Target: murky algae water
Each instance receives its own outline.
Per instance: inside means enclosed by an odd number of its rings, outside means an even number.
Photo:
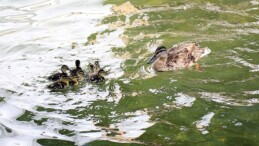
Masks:
[[[258,145],[259,141],[259,73],[259,1],[253,0],[209,1],[197,0],[191,1],[152,0],[148,1],[132,0],[124,8],[132,11],[118,11],[114,13],[110,12],[111,5],[103,5],[103,3],[120,5],[126,1],[110,0],[103,1],[95,0],[82,1],[52,0],[17,1],[3,0],[0,3],[0,44],[1,49],[0,56],[0,145],[42,145],[46,146],[57,145],[190,145]],[[203,70],[197,70],[193,68],[171,72],[155,73],[146,62],[156,47],[162,44],[168,47],[178,43],[192,41],[199,42],[201,46],[210,48],[211,53],[198,61]],[[110,71],[106,82],[102,84],[82,84],[78,87],[59,92],[51,92],[45,88],[50,83],[45,78],[50,74],[58,70],[62,64],[66,64],[73,68],[75,59],[81,59],[82,67],[86,69],[89,62],[100,61],[101,66],[106,66]]]

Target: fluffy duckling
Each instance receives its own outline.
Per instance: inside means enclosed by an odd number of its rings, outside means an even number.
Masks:
[[[77,85],[81,82],[85,80],[84,72],[82,70],[78,70],[80,71],[77,71],[77,74],[72,76],[70,76],[71,80],[70,85],[73,86]]]
[[[79,70],[77,73],[78,78],[80,82],[85,80],[85,72],[84,74],[83,70]]]
[[[61,79],[47,86],[47,88],[51,89],[52,90],[64,89],[64,88],[68,87],[71,81],[70,77],[66,76],[62,76]]]
[[[105,80],[104,76],[107,75],[106,71],[103,71],[105,70],[101,68],[101,69],[98,70],[97,74],[94,74],[89,77],[89,81],[92,82],[98,83],[104,81]]]
[[[60,77],[67,76],[68,76],[67,71],[70,70],[67,65],[62,65],[61,68],[61,73],[56,73],[48,77],[47,79],[51,81],[56,81],[60,79],[62,78]]]
[[[95,61],[94,64],[94,72],[97,73],[99,71],[100,67],[99,61]]]
[[[209,51],[211,51],[207,48],[199,48],[201,47],[196,43],[184,43],[186,44],[181,44],[167,50],[166,47],[162,46],[158,47],[154,53],[154,55],[149,59],[147,63],[149,64],[153,64],[152,67],[155,71],[171,71],[180,69],[187,68],[195,64],[197,65],[196,61],[202,57],[206,55],[206,49]]]
[[[70,78],[69,85],[71,86],[75,86],[79,85],[79,76],[73,76],[71,77]]]
[[[89,65],[88,72],[84,74],[86,75],[84,76],[86,80],[89,80],[90,76],[94,74],[94,65],[92,63],[89,63],[88,67]]]
[[[80,69],[83,73],[83,71],[80,66],[80,60],[76,60],[75,62],[76,68],[72,70],[70,70],[70,76],[74,76],[78,74],[77,73]]]

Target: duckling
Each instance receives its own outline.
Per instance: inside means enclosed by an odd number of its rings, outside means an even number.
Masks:
[[[184,43],[186,44],[181,44],[167,50],[166,47],[162,46],[158,47],[154,53],[154,55],[149,59],[147,63],[149,64],[153,64],[152,67],[155,71],[170,71],[187,68],[195,64],[197,65],[195,66],[199,66],[196,62],[197,60],[206,55],[206,49],[209,50],[208,48],[200,48],[200,46],[196,43]]]
[[[54,90],[63,89],[69,86],[69,84],[71,81],[70,77],[66,76],[62,76],[61,79],[47,86],[47,88]]]
[[[83,73],[83,71],[80,66],[80,60],[76,60],[75,62],[76,68],[72,70],[70,70],[70,76],[72,76],[77,75],[77,71],[81,70]]]
[[[69,84],[71,86],[75,86],[79,85],[79,76],[73,76],[71,77],[70,75],[70,79]]]
[[[94,72],[97,73],[100,68],[100,66],[99,61],[95,61],[94,64]]]
[[[94,74],[89,77],[89,82],[93,82],[97,83],[101,82],[105,80],[104,75],[108,74],[105,72],[107,71],[103,71],[105,70],[101,68],[101,69],[98,70],[97,74]]]
[[[86,80],[89,80],[90,76],[94,74],[94,65],[91,63],[90,62],[88,66],[89,66],[88,70],[89,68],[89,71],[85,73],[84,77],[85,77]]]
[[[67,73],[65,73],[69,70],[70,70],[67,65],[62,65],[61,68],[61,73],[56,73],[48,77],[47,79],[51,81],[56,81],[60,79],[61,79],[62,76],[67,76]]]
[[[79,70],[77,73],[78,79],[80,82],[85,80],[85,72],[84,74],[83,70]]]
[[[83,71],[82,70],[78,70],[80,71],[77,71],[76,75],[74,75],[70,76],[70,77],[72,81],[71,85],[74,86],[72,85],[77,85],[81,82],[86,80],[85,77],[85,75]]]
[[[89,73],[87,74],[93,74],[95,70],[95,66],[94,65],[90,63],[89,66]]]

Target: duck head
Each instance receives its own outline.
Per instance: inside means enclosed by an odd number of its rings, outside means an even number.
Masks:
[[[62,73],[67,73],[65,72],[70,70],[68,66],[66,65],[62,65],[61,68]]]
[[[103,68],[102,68],[98,70],[98,75],[103,77],[108,74]]]
[[[80,68],[80,60],[76,60],[76,62],[75,60],[76,68]]]
[[[79,76],[79,78],[84,78],[84,72],[82,70],[78,70],[80,71],[77,71],[77,76]]]
[[[95,72],[94,71],[94,66],[91,62],[89,65],[90,74],[91,73]]]
[[[100,66],[99,61],[95,61],[94,64],[94,66],[100,68]]]
[[[101,68],[100,67],[99,61],[95,61],[94,64],[94,72],[99,72],[97,71]]]
[[[158,46],[152,57],[148,60],[147,64],[151,64],[157,60],[158,59],[165,59],[169,56],[168,55],[166,47],[162,46],[159,47]]]

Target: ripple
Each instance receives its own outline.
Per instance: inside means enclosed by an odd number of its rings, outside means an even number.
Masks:
[[[203,99],[207,99],[205,100],[211,101],[222,104],[226,105],[235,106],[253,106],[251,105],[256,104],[258,103],[258,99],[253,99],[255,98],[249,99],[236,99],[223,95],[223,93],[214,93],[204,92],[200,92],[202,100]]]
[[[20,10],[4,17],[13,23],[0,23],[3,27],[0,33],[4,32],[9,35],[2,35],[0,41],[2,50],[0,53],[0,67],[3,74],[0,77],[1,82],[0,87],[0,97],[4,97],[4,101],[0,105],[0,123],[5,127],[11,128],[12,134],[6,134],[0,141],[1,144],[10,145],[36,145],[35,139],[57,139],[69,141],[73,141],[80,145],[98,139],[104,139],[118,141],[126,141],[130,138],[135,138],[143,134],[145,128],[153,125],[149,123],[150,116],[143,112],[137,112],[131,113],[131,118],[120,118],[121,120],[114,123],[123,133],[119,133],[121,140],[112,136],[108,136],[110,132],[115,130],[104,127],[96,126],[97,120],[99,115],[88,114],[84,115],[80,113],[87,113],[88,108],[94,108],[99,109],[98,105],[93,105],[94,102],[104,101],[108,103],[117,104],[123,96],[119,83],[111,83],[111,80],[121,77],[124,73],[121,67],[124,60],[119,58],[115,58],[111,49],[113,47],[125,47],[124,42],[118,37],[125,31],[121,29],[102,35],[95,44],[86,46],[84,45],[87,37],[92,33],[101,32],[108,28],[106,25],[96,25],[103,17],[111,13],[110,6],[103,6],[101,0],[97,1],[93,0],[82,3],[80,0],[71,2],[67,0],[57,1],[52,0],[48,1],[39,1],[32,3],[28,1],[21,4],[17,3],[15,10]],[[107,82],[100,86],[92,84],[82,84],[78,89],[66,91],[64,93],[56,92],[50,92],[45,88],[49,83],[45,78],[54,71],[58,71],[62,64],[66,64],[72,68],[76,59],[80,59],[82,63],[82,68],[86,69],[89,63],[99,59],[101,66],[106,66],[110,71],[107,77]],[[73,135],[68,136],[59,132],[64,129],[72,131]],[[28,18],[28,23],[14,23],[26,18]],[[76,43],[77,47],[72,50],[71,43]],[[17,120],[23,116],[30,119],[24,120]],[[130,128],[124,127],[129,124],[135,127]],[[113,114],[115,119],[122,115]],[[24,114],[30,113],[29,118]],[[140,120],[137,124],[133,121]],[[0,130],[3,134],[7,131]],[[33,21],[29,24],[29,18]]]
[[[216,113],[210,112],[209,113],[205,115],[201,118],[202,119],[193,123],[196,124],[196,128],[200,131],[203,133],[201,134],[206,134],[210,133],[206,130],[206,126],[207,128],[211,122],[211,120],[215,114]]]
[[[249,71],[254,72],[258,72],[259,70],[259,65],[250,63],[239,57],[235,56],[232,56],[228,58],[235,60],[234,61],[243,65],[251,68],[251,70]]]
[[[255,0],[253,0],[249,2],[253,5],[259,5],[259,2]]]
[[[176,97],[174,102],[173,100],[174,104],[176,104],[177,107],[191,107],[196,99],[197,98],[186,95],[182,93],[178,93],[177,92]]]

